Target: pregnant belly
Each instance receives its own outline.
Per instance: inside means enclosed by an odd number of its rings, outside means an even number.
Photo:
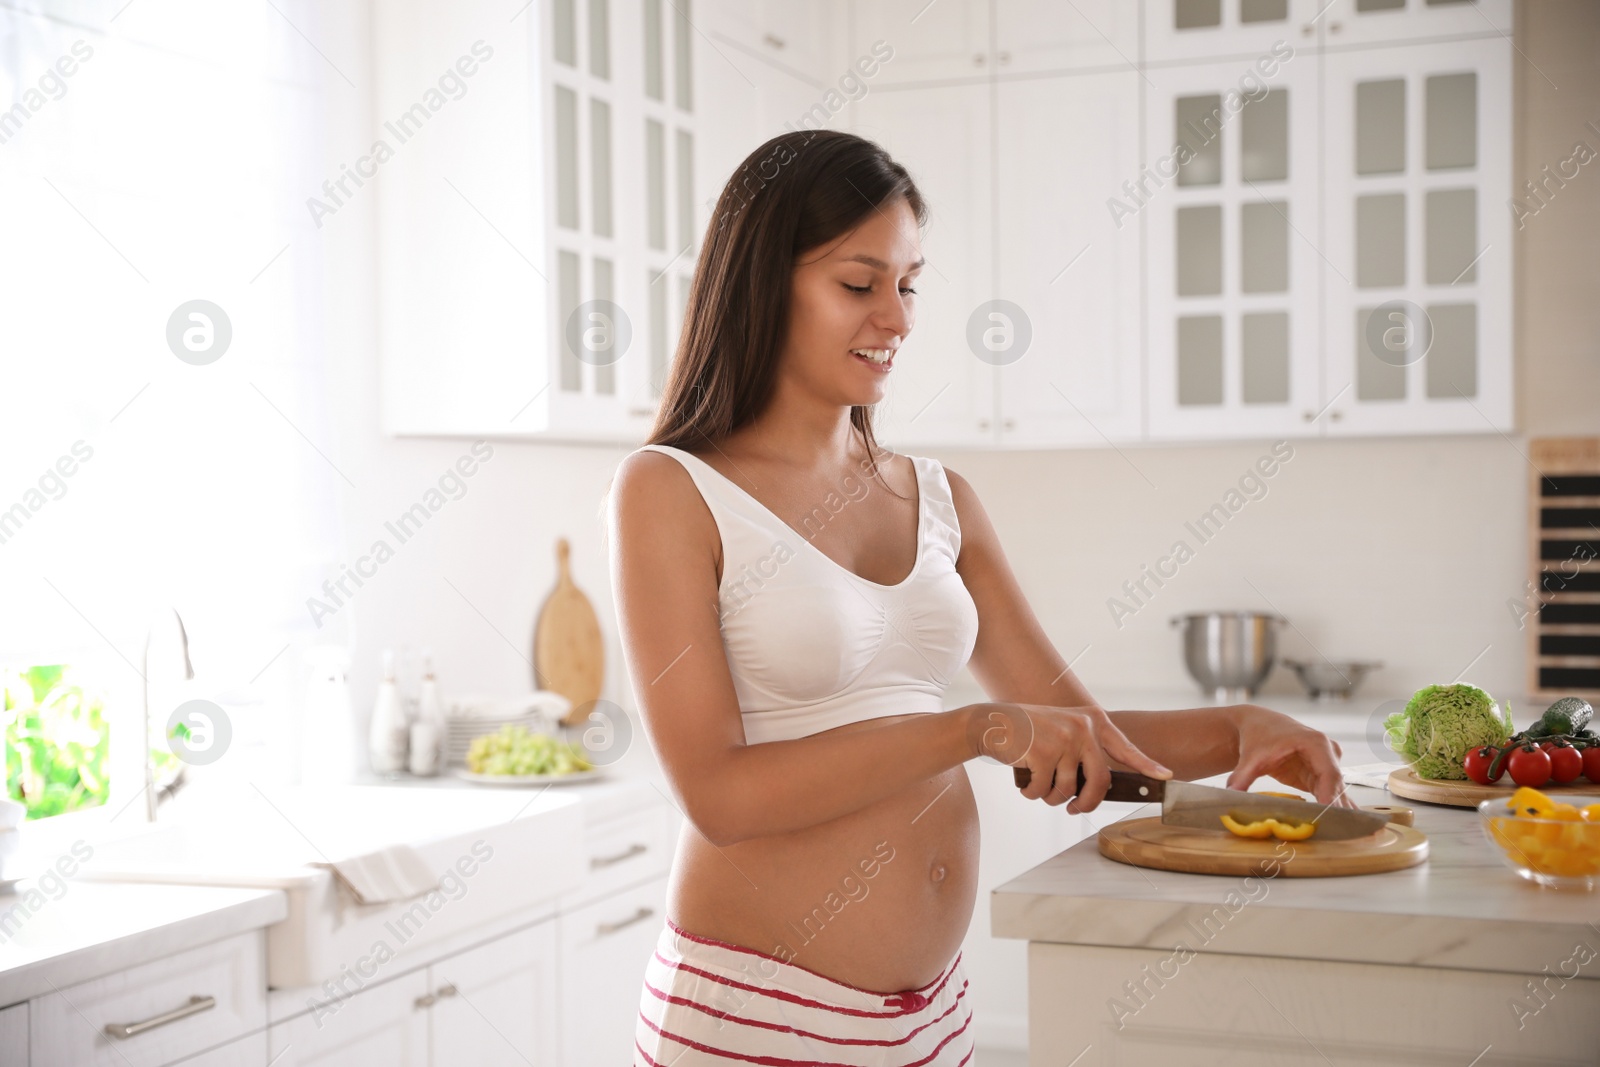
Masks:
[[[977,808],[964,767],[955,767],[847,816],[793,833],[749,840],[718,849],[685,822],[669,887],[668,914],[685,930],[775,956],[858,988],[889,993],[919,987],[935,979],[958,950],[969,925],[975,900],[979,843]]]

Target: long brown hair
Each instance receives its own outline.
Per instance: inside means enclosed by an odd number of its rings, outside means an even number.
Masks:
[[[648,442],[694,451],[714,444],[758,417],[771,400],[789,318],[792,274],[797,256],[850,232],[875,210],[904,197],[921,227],[927,224],[927,206],[908,172],[879,145],[853,134],[829,130],[798,130],[773,137],[747,156],[725,185],[707,229],[688,296],[681,335]],[[853,406],[850,418],[875,466],[878,451],[872,425],[872,407]]]

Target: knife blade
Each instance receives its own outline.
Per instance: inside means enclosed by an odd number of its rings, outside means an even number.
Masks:
[[[1112,802],[1161,803],[1163,824],[1227,832],[1220,819],[1223,814],[1231,815],[1236,821],[1247,822],[1268,818],[1317,823],[1315,840],[1347,840],[1366,836],[1383,828],[1391,819],[1383,813],[1329,806],[1314,802],[1207,786],[1184,781],[1155,779],[1132,772],[1111,770],[1111,784],[1104,799]],[[1028,786],[1032,773],[1024,766],[1013,766],[1014,780],[1019,789]],[[1086,781],[1081,765],[1077,772],[1077,793],[1081,793]]]

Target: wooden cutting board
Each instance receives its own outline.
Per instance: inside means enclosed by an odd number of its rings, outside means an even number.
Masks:
[[[1235,876],[1321,877],[1359,875],[1404,869],[1425,861],[1430,850],[1427,837],[1409,825],[1409,809],[1392,809],[1402,822],[1390,822],[1385,828],[1367,837],[1337,841],[1262,841],[1238,837],[1219,827],[1217,831],[1164,825],[1158,817],[1119,821],[1099,831],[1099,852],[1110,859],[1135,866],[1186,873]]]
[[[562,720],[562,724],[573,725],[586,719],[600,693],[603,680],[604,653],[599,624],[591,603],[572,581],[569,564],[570,548],[565,537],[556,541],[558,571],[556,585],[545,601],[537,619],[533,651],[535,687],[558,692],[572,702],[572,709]]]
[[[1507,775],[1494,785],[1483,785],[1469,780],[1453,781],[1419,778],[1411,767],[1407,766],[1392,771],[1388,780],[1388,790],[1395,796],[1410,800],[1449,806],[1474,808],[1483,800],[1511,796],[1517,787]],[[1600,803],[1600,785],[1581,781],[1567,785],[1548,784],[1539,788],[1541,792],[1557,797],[1581,796],[1594,798]]]

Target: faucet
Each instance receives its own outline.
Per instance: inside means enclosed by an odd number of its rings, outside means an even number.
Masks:
[[[150,647],[157,625],[161,619],[152,622],[147,632],[141,662],[141,674],[143,681],[143,699],[142,728],[140,735],[140,759],[142,766],[144,796],[147,822],[155,823],[158,801],[153,764],[149,743],[150,711],[149,666]],[[184,680],[192,680],[195,676],[189,654],[187,634],[180,615],[175,608],[170,608],[171,617],[176,626],[183,660]],[[175,792],[177,782],[168,787],[168,792]]]

